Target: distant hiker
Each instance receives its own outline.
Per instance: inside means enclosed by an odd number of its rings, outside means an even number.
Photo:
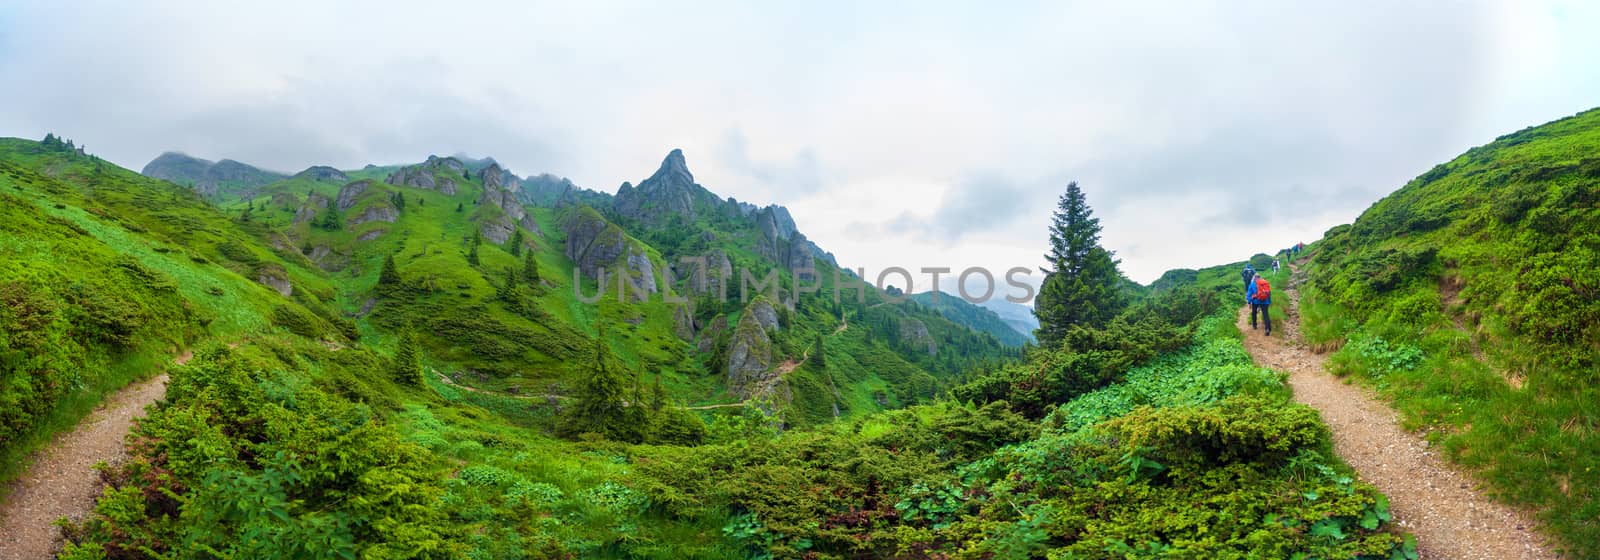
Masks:
[[[1278,259],[1274,259],[1272,266],[1273,271],[1275,274],[1279,272],[1280,268],[1280,263]]]
[[[1248,294],[1248,292],[1256,273],[1251,264],[1247,263],[1241,273],[1243,284]]]
[[[1251,308],[1251,326],[1253,330],[1257,328],[1257,313],[1259,312],[1264,322],[1266,336],[1270,336],[1272,328],[1269,310],[1271,299],[1271,285],[1264,277],[1257,275],[1247,290],[1247,300]]]

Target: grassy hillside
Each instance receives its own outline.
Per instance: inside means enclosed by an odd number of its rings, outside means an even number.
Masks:
[[[932,292],[913,294],[912,299],[920,305],[935,310],[949,319],[979,332],[990,334],[1002,343],[1011,346],[1023,346],[1031,340],[1026,333],[1019,332],[1005,321],[994,311],[971,303],[957,295],[940,293],[936,301]]]
[[[1600,139],[1600,109],[1506,135],[1428,171],[1364,212],[1353,224],[1333,228],[1314,249],[1304,307],[1308,335],[1314,342],[1338,351],[1330,361],[1339,373],[1356,376],[1392,398],[1411,426],[1426,431],[1453,459],[1476,470],[1493,491],[1509,501],[1538,509],[1547,526],[1578,557],[1600,556],[1600,493],[1600,378]]]
[[[158,370],[178,350],[201,338],[233,340],[271,329],[278,316],[306,317],[309,327],[335,333],[343,322],[329,307],[334,290],[319,271],[303,266],[297,256],[269,248],[186,189],[137,175],[91,157],[29,141],[2,139],[0,145],[0,300],[0,401],[0,480],[18,475],[28,452],[90,411],[104,394]],[[288,299],[257,282],[263,275],[290,280],[299,289]]]

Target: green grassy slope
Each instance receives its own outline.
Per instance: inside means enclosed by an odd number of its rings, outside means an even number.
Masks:
[[[233,340],[271,329],[276,310],[307,318],[312,328],[334,333],[339,320],[327,306],[334,290],[321,273],[263,244],[186,189],[144,177],[72,151],[49,149],[37,142],[3,138],[0,149],[0,297],[6,301],[0,308],[0,411],[0,480],[18,475],[29,452],[86,414],[104,394],[156,371],[179,350],[204,337]],[[288,279],[297,290],[289,299],[255,281],[265,273]]]
[[[1339,349],[1330,362],[1339,373],[1357,376],[1392,398],[1410,426],[1426,431],[1453,459],[1476,470],[1494,493],[1513,503],[1538,508],[1547,528],[1581,558],[1600,554],[1600,419],[1600,240],[1600,109],[1506,135],[1428,171],[1364,212],[1353,224],[1334,228],[1315,246],[1304,307],[1308,337],[1326,347]]]
[[[933,309],[946,317],[975,331],[990,334],[1002,343],[1011,346],[1022,346],[1031,341],[1026,334],[1018,332],[1005,322],[993,311],[966,301],[958,295],[940,293],[936,302],[932,292],[913,294],[912,299],[920,305]]]

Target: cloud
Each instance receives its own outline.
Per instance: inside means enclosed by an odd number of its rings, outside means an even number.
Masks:
[[[1385,5],[1380,19],[1363,6],[1269,2],[1215,5],[1054,2],[1006,5],[827,1],[802,4],[473,2],[446,10],[425,2],[138,3],[85,0],[69,13],[48,4],[16,3],[0,14],[0,135],[64,134],[110,160],[135,169],[166,149],[293,171],[318,163],[343,167],[416,161],[433,152],[488,155],[524,175],[549,172],[601,190],[649,176],[669,148],[683,148],[698,181],[722,196],[790,206],[806,235],[853,267],[984,266],[993,269],[1040,265],[1051,208],[1068,180],[1079,180],[1105,229],[1103,239],[1132,278],[1148,282],[1168,268],[1213,265],[1320,235],[1431,166],[1503,133],[1586,109],[1600,99],[1600,82],[1589,58],[1599,45],[1600,10],[1583,2]]]

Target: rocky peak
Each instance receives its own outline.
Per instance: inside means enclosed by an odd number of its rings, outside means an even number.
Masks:
[[[685,158],[681,149],[672,149],[664,159],[661,165],[655,173],[643,183],[641,183],[641,187],[648,184],[653,185],[691,185],[695,183],[692,173],[688,170]]]
[[[260,169],[231,159],[225,159],[218,162],[197,158],[178,152],[165,152],[150,162],[140,171],[143,175],[189,186],[201,194],[209,196],[217,194],[225,187],[248,189],[284,179],[285,175]]]

